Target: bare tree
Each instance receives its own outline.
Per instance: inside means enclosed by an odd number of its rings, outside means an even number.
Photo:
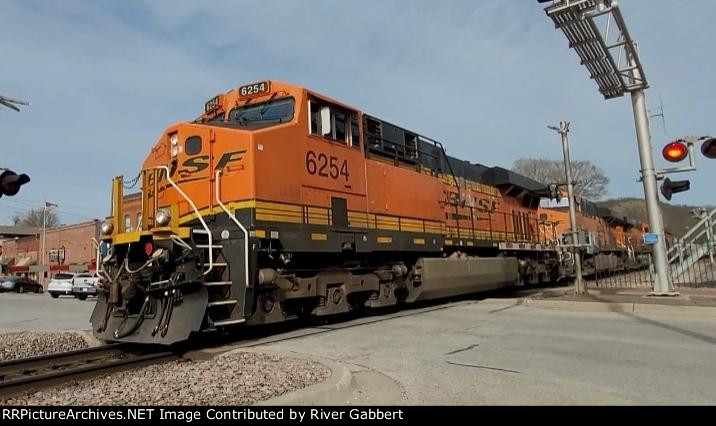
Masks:
[[[45,214],[46,225],[48,228],[60,225],[60,220],[56,213],[50,210],[43,213],[43,208],[30,209],[23,215],[14,215],[12,219],[14,226],[24,226],[42,228],[43,224],[43,214]]]
[[[572,169],[573,177],[576,182],[575,187],[575,195],[593,200],[598,200],[607,195],[607,187],[609,183],[609,179],[601,169],[588,161],[572,161]],[[560,160],[536,159],[518,159],[513,163],[512,170],[515,172],[535,180],[546,185],[554,183],[565,183],[564,163]]]

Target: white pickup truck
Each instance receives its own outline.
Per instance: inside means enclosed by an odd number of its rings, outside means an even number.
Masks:
[[[72,292],[75,297],[81,300],[85,300],[89,296],[96,296],[98,287],[99,287],[101,278],[94,274],[88,273],[79,273],[73,278]]]

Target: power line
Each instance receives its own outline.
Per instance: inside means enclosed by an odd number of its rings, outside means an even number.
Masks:
[[[64,211],[58,208],[52,211],[58,216],[73,217],[78,218],[86,220],[95,220],[99,218],[95,217],[92,217],[75,213]],[[22,209],[18,208],[14,208],[10,211],[14,214],[21,215],[26,214],[34,210],[36,211],[42,207],[32,208],[32,205],[31,208]]]
[[[29,203],[23,201],[13,200],[5,200],[5,202],[13,203],[34,209],[42,209],[44,206],[44,204],[41,205]],[[73,215],[78,217],[89,218],[89,216],[84,215],[76,213],[70,213],[65,210],[75,210],[73,209],[66,209],[64,204],[57,207],[56,209],[61,211],[57,213],[61,213],[67,215]],[[97,212],[102,208],[96,208]],[[30,211],[27,208],[26,211]]]

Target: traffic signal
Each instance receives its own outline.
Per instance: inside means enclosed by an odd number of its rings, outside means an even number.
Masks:
[[[29,182],[30,182],[30,178],[25,174],[18,174],[10,170],[5,169],[0,175],[0,198],[3,195],[12,196],[16,195],[19,191],[21,186]]]
[[[701,149],[704,156],[710,159],[716,159],[716,138],[709,138],[704,141]]]
[[[672,181],[667,177],[661,187],[661,192],[664,197],[669,201],[671,201],[673,194],[688,191],[690,188],[690,181],[686,180],[682,181]]]
[[[670,162],[677,163],[683,161],[689,155],[689,151],[687,145],[683,141],[677,140],[679,141],[674,141],[666,145],[663,150],[663,156],[666,160]]]

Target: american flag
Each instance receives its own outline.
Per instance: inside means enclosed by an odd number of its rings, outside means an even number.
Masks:
[[[45,202],[45,207],[48,208],[54,208],[58,207],[58,205],[53,203]]]

